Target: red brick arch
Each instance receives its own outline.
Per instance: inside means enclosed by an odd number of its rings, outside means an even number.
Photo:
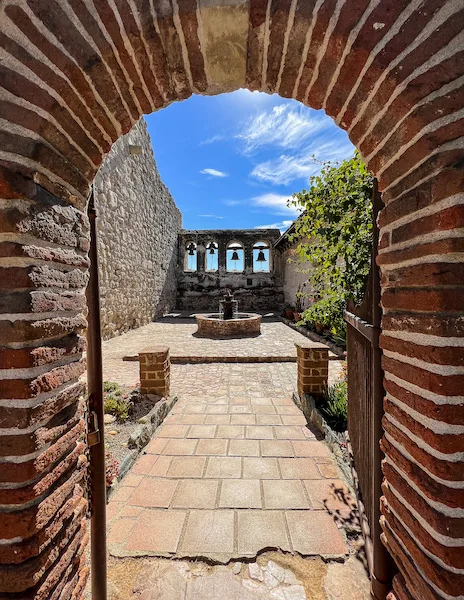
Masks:
[[[386,397],[383,525],[386,543],[401,571],[395,582],[398,598],[462,598],[464,586],[464,492],[463,488],[464,378],[464,151],[463,147],[464,13],[463,0],[59,0],[4,0],[0,4],[0,252],[1,263],[0,376],[0,450],[1,496],[0,598],[80,598],[87,572],[82,554],[86,541],[81,479],[85,463],[81,434],[82,389],[77,378],[84,368],[82,360],[89,235],[85,207],[90,182],[112,143],[131,128],[139,117],[196,93],[215,94],[243,87],[293,97],[314,108],[324,108],[348,134],[378,178],[386,207],[381,214],[380,264],[382,271],[383,336]]]

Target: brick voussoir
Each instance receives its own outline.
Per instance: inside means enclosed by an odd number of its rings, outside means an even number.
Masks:
[[[458,410],[455,404],[451,402],[448,404],[438,404],[406,389],[402,387],[395,382],[389,379],[384,379],[384,387],[385,391],[398,400],[424,416],[444,424],[459,425],[464,425],[464,411]]]
[[[62,412],[56,414],[48,423],[44,424],[38,423],[35,428],[30,428],[22,434],[21,430],[2,435],[2,431],[0,428],[0,457],[14,456],[18,456],[30,454],[49,444],[53,443],[73,427],[83,417],[84,407],[83,399],[78,403],[74,403],[65,408]]]
[[[385,505],[385,500],[381,499],[384,520],[381,521],[386,526],[384,530],[390,539],[392,530],[402,543],[407,547],[412,559],[420,570],[424,573],[427,578],[436,585],[444,592],[452,597],[459,596],[462,590],[462,574],[455,573],[441,566],[431,558],[423,552],[416,539],[410,535],[402,523]]]
[[[407,554],[404,549],[396,539],[390,526],[385,516],[382,516],[380,521],[383,532],[381,537],[382,541],[393,558],[401,573],[408,588],[415,596],[419,593],[422,600],[439,600],[436,592],[417,570],[414,559]]]
[[[39,402],[32,406],[21,407],[4,405],[1,409],[2,413],[1,422],[2,428],[30,429],[41,425],[45,426],[55,415],[59,414],[62,410],[79,401],[79,398],[85,393],[85,384],[79,381],[66,386],[63,390],[58,390],[57,394],[46,394],[44,399],[38,398]]]
[[[47,570],[53,566],[56,561],[60,558],[60,554],[68,547],[77,547],[78,543],[83,540],[85,533],[85,515],[82,520],[76,519],[71,520],[55,539],[53,545],[48,546],[46,550],[40,555],[22,563],[17,565],[0,565],[0,592],[19,593],[35,586],[40,580]]]
[[[384,371],[390,373],[423,389],[428,390],[436,394],[447,396],[459,396],[464,388],[464,375],[456,375],[451,373],[448,375],[444,375],[432,372],[422,368],[385,356],[382,357],[382,364]]]
[[[41,473],[37,479],[32,483],[28,485],[16,488],[0,489],[0,504],[5,506],[12,505],[16,506],[28,504],[39,501],[54,488],[58,486],[60,481],[63,482],[68,478],[70,470],[77,469],[86,446],[80,442],[66,457],[57,464],[53,470],[47,472]]]
[[[14,321],[0,320],[0,337],[4,344],[16,343],[19,341],[24,344],[43,341],[52,338],[59,338],[71,334],[78,334],[83,332],[86,328],[86,322],[85,318],[82,314],[74,315],[68,316],[58,316],[45,319],[29,320],[24,320],[20,318]]]
[[[24,348],[0,348],[0,369],[16,369],[35,368],[48,366],[51,368],[56,367],[73,355],[78,359],[86,348],[86,341],[84,337],[73,333],[56,340],[45,341],[41,344],[23,347]]]
[[[390,435],[398,443],[419,463],[424,470],[445,481],[461,481],[462,471],[462,462],[459,461],[455,462],[444,460],[432,455],[418,446],[411,438],[406,435],[399,429],[385,416],[383,417],[382,424],[385,432]]]
[[[436,540],[422,525],[418,520],[396,496],[392,493],[387,484],[383,488],[384,498],[389,507],[389,512],[393,511],[399,520],[401,519],[402,524],[409,529],[409,533],[441,561],[450,568],[462,570],[464,563],[464,555],[461,547],[443,544]]]
[[[7,540],[13,540],[16,538],[28,538],[33,536],[40,532],[58,512],[63,505],[74,491],[75,486],[80,483],[83,478],[85,469],[85,461],[83,461],[80,468],[75,471],[66,479],[64,483],[38,504],[29,508],[12,512],[0,512],[0,529],[8,534]]]
[[[434,449],[444,454],[453,454],[459,452],[464,452],[464,435],[457,433],[437,433],[424,426],[394,403],[388,397],[384,399],[384,408],[386,412],[395,418],[398,422],[409,430],[413,434],[421,439]]]
[[[454,517],[445,514],[435,509],[426,502],[423,497],[419,495],[400,473],[400,472],[385,460],[382,465],[382,469],[386,479],[384,481],[382,485],[394,490],[420,514],[429,524],[436,531],[440,534],[452,538],[460,538],[464,537],[464,518],[458,516]]]
[[[80,420],[73,428],[37,456],[29,460],[18,462],[0,462],[0,481],[11,483],[20,483],[32,480],[43,472],[48,470],[53,464],[64,457],[73,447],[84,430],[85,426],[84,422]]]
[[[403,477],[407,476],[424,495],[429,500],[442,505],[445,511],[447,506],[453,510],[462,508],[464,500],[464,490],[451,487],[437,481],[419,466],[406,457],[399,451],[384,437],[381,439],[381,447],[384,453],[391,461],[395,466],[396,469],[401,470]],[[384,468],[387,463],[385,460],[382,465]]]
[[[422,361],[433,364],[455,366],[464,366],[464,346],[460,347],[456,346],[443,346],[425,345],[411,342],[400,339],[386,333],[380,335],[380,345],[383,350],[388,350],[413,358],[418,358]]]
[[[38,556],[41,553],[52,543],[55,538],[70,519],[80,519],[87,509],[88,503],[83,497],[83,489],[78,487],[61,508],[54,516],[50,523],[33,536],[19,542],[14,542],[10,544],[0,547],[0,559],[1,563],[10,564],[18,564],[32,557]]]

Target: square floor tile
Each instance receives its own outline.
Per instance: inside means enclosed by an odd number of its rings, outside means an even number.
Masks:
[[[290,546],[286,530],[285,517],[284,512],[280,511],[250,511],[244,510],[238,512],[238,553],[248,555],[255,555],[261,550],[265,548],[279,548],[285,551],[290,551]]]
[[[276,426],[274,427],[276,439],[286,439],[290,440],[294,439],[298,440],[299,439],[308,439],[304,432],[302,426]]]
[[[183,553],[204,555],[215,553],[224,553],[231,554],[234,550],[234,511],[228,510],[203,510],[199,511],[195,510],[190,512],[181,549]]]
[[[228,479],[237,479],[241,477],[241,464],[242,460],[240,457],[220,456],[212,456],[208,458],[208,463],[205,477],[209,478]]]
[[[226,455],[227,451],[228,440],[224,439],[202,439],[198,441],[198,445],[196,449],[196,455],[205,455],[209,456],[214,455]]]
[[[177,424],[188,425],[200,425],[204,423],[205,421],[205,415],[203,414],[184,414],[180,416],[179,415],[177,422]],[[165,422],[166,424],[166,419]]]
[[[116,502],[126,502],[130,497],[136,488],[122,485],[119,485],[115,492],[114,492],[112,496],[112,500]]]
[[[188,412],[191,413],[198,414],[202,414],[209,411],[206,411],[207,406],[203,404],[195,404],[191,403],[188,407]]]
[[[262,508],[260,485],[259,480],[230,479],[222,481],[221,494],[220,492],[219,506],[222,508]]]
[[[280,415],[274,414],[260,414],[256,415],[256,424],[259,425],[281,425],[282,421]]]
[[[243,439],[245,430],[244,426],[236,425],[220,425],[217,427],[216,438],[237,439]]]
[[[320,441],[313,441],[309,440],[305,441],[292,441],[295,456],[302,457],[330,457],[331,454],[327,446],[322,442]]]
[[[229,410],[227,411],[231,414],[250,414],[254,411],[252,411],[252,407],[249,405],[229,405]]]
[[[263,456],[289,457],[294,455],[294,450],[292,445],[290,441],[286,440],[263,440],[260,442],[261,446],[262,457]]]
[[[253,425],[256,423],[256,419],[255,415],[251,414],[233,414],[231,415],[230,416],[230,423],[233,425]]]
[[[149,473],[156,461],[158,457],[157,455],[150,454],[146,454],[140,456],[135,463],[130,472],[133,474],[145,475]]]
[[[280,416],[283,424],[286,425],[294,425],[305,426],[307,422],[306,423],[306,419],[302,414],[300,415],[282,415]]]
[[[154,477],[165,477],[167,473],[169,467],[171,463],[172,457],[165,455],[158,456],[156,461],[149,473],[149,476]]]
[[[246,479],[279,479],[280,476],[278,468],[277,459],[268,457],[262,458],[246,457],[242,459],[244,464],[243,473],[243,477]]]
[[[300,415],[302,414],[300,409],[295,405],[291,405],[285,406],[279,405],[275,407],[278,414],[285,415]]]
[[[167,477],[186,478],[201,478],[202,476],[206,461],[206,457],[196,456],[182,456],[180,457],[171,457],[171,462],[167,472]]]
[[[109,545],[114,544],[122,544],[126,539],[135,525],[136,525],[135,519],[127,518],[120,518],[115,521],[111,527],[107,536],[107,541]]]
[[[252,408],[253,413],[257,415],[260,414],[276,414],[276,409],[277,408],[272,405],[253,405]]]
[[[163,425],[156,432],[157,437],[170,438],[185,438],[189,427],[188,425]]]
[[[175,553],[177,550],[184,523],[186,516],[186,512],[177,510],[178,511],[145,510],[137,517],[135,525],[132,529],[125,545],[125,550],[142,554],[147,553]]]
[[[170,439],[163,450],[163,455],[193,455],[197,444],[199,440],[193,439]]]
[[[210,479],[196,480],[188,480],[186,479],[179,482],[179,485],[172,503],[173,508],[200,509],[213,509],[216,504],[217,491],[219,483],[217,480]]]
[[[265,480],[263,483],[265,507],[271,509],[280,509],[284,510],[309,508],[310,506],[303,489],[302,483],[298,480]]]
[[[327,462],[319,462],[315,461],[317,465],[317,469],[318,469],[322,477],[327,478],[333,479],[339,477],[339,471],[335,461],[332,460]]]
[[[204,422],[205,424],[212,425],[228,425],[230,422],[230,415],[226,414],[214,414],[208,415],[210,414],[206,415],[205,414]]]
[[[321,477],[315,462],[310,458],[295,458],[278,458],[283,479],[320,479]]]
[[[206,414],[227,414],[228,412],[228,406],[226,405],[216,405],[212,404],[214,405],[207,405],[205,409]]]
[[[154,439],[150,441],[145,450],[146,454],[160,454],[163,450],[168,442],[168,440],[164,438],[154,438]]]
[[[286,517],[290,533],[291,540],[294,551],[304,555],[338,556],[347,554],[347,548],[342,536],[331,516],[322,511],[296,511],[286,511]]]
[[[273,397],[272,402],[273,404],[277,406],[278,405],[282,406],[284,405],[289,406],[293,406],[295,405],[294,401],[290,398],[283,396],[281,397]]]
[[[216,425],[194,425],[190,427],[190,429],[185,437],[198,439],[205,438],[215,438]]]
[[[228,454],[231,456],[259,456],[259,442],[256,440],[230,440],[229,445],[229,450]]]
[[[157,508],[166,508],[169,506],[177,486],[178,481],[166,479],[161,479],[145,478],[144,482],[136,488],[132,488],[133,492],[128,500],[129,505]]]
[[[345,518],[349,517],[356,512],[356,503],[348,488],[343,482],[338,479],[320,479],[316,480],[307,480],[303,482],[305,486],[312,505],[314,509],[324,509],[332,513],[338,514]]]
[[[273,439],[274,437],[273,430],[272,426],[262,426],[256,425],[258,426],[246,426],[246,439]]]

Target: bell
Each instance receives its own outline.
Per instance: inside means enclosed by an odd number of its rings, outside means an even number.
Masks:
[[[189,256],[194,256],[195,252],[194,251],[194,247],[193,245],[189,245],[188,248],[188,252]]]
[[[258,262],[266,262],[266,258],[262,249],[260,249],[258,254],[257,261]]]
[[[214,255],[215,253],[215,248],[214,244],[211,244],[210,247],[209,253],[210,255]]]
[[[237,251],[235,249],[232,254],[231,260],[233,261],[237,261],[239,260],[239,256]]]

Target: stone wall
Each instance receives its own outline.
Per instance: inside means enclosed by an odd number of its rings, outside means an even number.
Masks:
[[[147,323],[175,307],[177,241],[181,223],[181,215],[168,189],[161,180],[153,154],[152,145],[143,117],[129,132],[115,143],[95,178],[94,184],[97,212],[102,329],[103,337],[107,339]],[[130,154],[135,151],[134,146],[140,146],[142,154]]]
[[[273,244],[280,235],[279,230],[273,229],[260,230],[183,230],[179,237],[178,254],[178,273],[177,310],[218,312],[219,302],[227,288],[231,290],[238,302],[238,311],[259,311],[282,310],[284,301],[281,282],[280,262],[274,260]],[[259,241],[266,241],[270,247],[270,272],[253,272],[252,246]],[[228,244],[234,241],[242,243],[244,250],[244,270],[240,272],[226,271],[226,252]],[[206,272],[205,265],[207,246],[212,240],[218,247],[218,270]],[[187,245],[192,242],[196,245],[197,257],[197,268],[194,272],[185,270],[185,256]]]
[[[310,279],[310,263],[300,263],[298,259],[297,247],[300,242],[298,241],[291,243],[284,238],[276,245],[276,258],[280,263],[280,267],[282,282],[282,286],[285,303],[290,306],[295,307],[297,294],[300,291],[309,295],[301,299],[303,310],[309,307],[312,303],[310,296],[312,292],[312,287]]]

